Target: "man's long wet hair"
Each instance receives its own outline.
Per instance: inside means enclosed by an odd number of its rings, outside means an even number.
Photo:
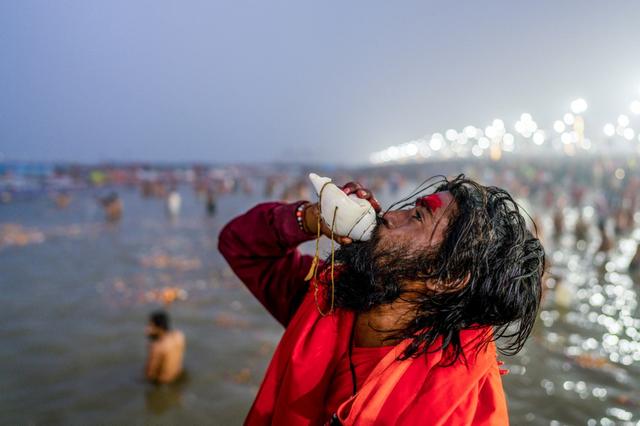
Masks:
[[[500,352],[512,356],[522,348],[534,325],[541,297],[541,280],[545,264],[544,248],[528,228],[522,210],[505,190],[490,186],[483,186],[461,175],[451,180],[441,177],[429,179],[408,197],[392,205],[388,210],[412,207],[416,198],[435,192],[449,191],[455,199],[450,208],[449,222],[444,234],[444,239],[435,249],[419,251],[410,246],[401,246],[385,250],[374,250],[379,240],[376,232],[369,242],[358,242],[341,247],[335,254],[337,262],[343,263],[343,272],[336,277],[336,306],[364,313],[374,307],[390,303],[400,298],[410,303],[412,319],[401,329],[387,330],[390,341],[412,339],[400,359],[415,357],[425,353],[443,350],[446,364],[451,364],[464,354],[460,336],[460,330],[493,327],[493,333],[483,333],[474,346],[478,351],[490,342],[500,338]],[[406,289],[405,282],[425,282],[417,291],[415,285]]]

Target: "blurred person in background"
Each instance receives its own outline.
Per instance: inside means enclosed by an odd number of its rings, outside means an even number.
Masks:
[[[108,195],[100,199],[100,202],[103,208],[105,213],[105,217],[108,222],[116,222],[120,220],[122,216],[123,210],[123,205],[121,200],[116,192],[112,192]]]
[[[484,186],[460,176],[450,181],[444,179],[416,192],[381,216],[370,241],[352,241],[347,237],[334,236],[341,246],[335,253],[335,266],[329,261],[320,264],[318,278],[308,282],[314,258],[300,254],[296,246],[318,235],[319,205],[303,201],[290,204],[272,202],[261,204],[228,223],[219,236],[219,249],[241,280],[266,308],[286,328],[245,423],[249,425],[370,424],[433,425],[508,424],[508,415],[494,340],[504,338],[504,352],[510,354],[520,351],[532,329],[540,302],[544,255],[542,245],[530,232],[517,205],[505,190]],[[368,200],[379,211],[379,205],[370,192],[357,184],[349,183],[342,190]],[[321,234],[331,235],[328,225],[321,223]]]
[[[71,196],[68,192],[64,191],[60,191],[55,195],[54,200],[55,204],[58,209],[64,209],[68,207],[71,201]]]
[[[206,211],[208,216],[212,216],[215,214],[216,206],[216,201],[213,189],[209,188],[208,190],[207,188],[206,199]]]
[[[169,316],[164,310],[159,310],[151,313],[147,327],[146,333],[149,340],[147,359],[145,369],[145,375],[146,379],[154,383],[170,383],[175,381],[180,378],[183,372],[183,359],[186,346],[186,340],[184,334],[179,330],[171,330]]]
[[[180,212],[182,199],[180,194],[175,186],[172,186],[166,198],[166,209],[167,213],[170,217],[174,218],[178,216]]]

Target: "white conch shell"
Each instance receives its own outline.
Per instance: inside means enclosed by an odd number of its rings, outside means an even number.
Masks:
[[[354,240],[365,241],[371,239],[371,234],[376,224],[376,213],[373,207],[367,200],[359,198],[355,195],[347,195],[332,182],[330,178],[319,176],[312,172],[309,177],[317,193],[320,197],[320,206],[322,219],[330,228],[333,220],[335,207],[338,208],[333,226],[334,232],[338,235],[350,238]]]

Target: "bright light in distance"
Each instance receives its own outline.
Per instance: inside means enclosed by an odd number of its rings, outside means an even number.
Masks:
[[[563,120],[565,124],[570,126],[574,124],[575,119],[574,115],[570,113],[566,113],[563,117]]]
[[[569,134],[571,138],[571,142],[575,143],[578,142],[579,138],[579,136],[577,132],[575,131],[571,131]]]
[[[544,143],[546,136],[544,131],[540,130],[537,130],[533,135],[533,139],[532,137],[533,142],[537,145],[541,145]]]
[[[515,147],[514,146],[515,137],[510,133],[507,133],[503,136],[502,141],[502,149],[506,152],[513,152]]]
[[[467,138],[475,138],[477,134],[477,131],[475,127],[471,125],[467,125],[469,126],[464,127],[463,132]]]
[[[635,131],[631,128],[626,128],[623,133],[624,138],[630,141],[635,137]]]
[[[588,106],[587,102],[582,98],[579,98],[572,101],[570,106],[573,113],[576,114],[580,114],[587,110]]]
[[[407,156],[414,156],[418,153],[418,148],[416,144],[414,143],[410,143],[404,146],[403,147],[403,153]]]
[[[400,153],[399,149],[395,146],[393,146],[387,149],[387,153],[389,157],[391,160],[395,160],[399,158],[400,154]]]
[[[431,139],[429,143],[430,148],[434,151],[437,151],[441,149],[443,144],[442,135],[438,134],[434,134]],[[436,137],[436,135],[438,135],[441,137]]]
[[[561,133],[565,131],[566,127],[563,121],[559,120],[556,120],[553,125],[554,130],[558,133]]]
[[[482,149],[486,149],[489,147],[490,143],[489,139],[485,137],[481,137],[478,141],[478,146]]]
[[[521,134],[525,132],[525,126],[522,121],[516,121],[514,127],[516,131],[517,132]]]
[[[506,133],[503,137],[503,143],[506,145],[513,145],[514,143],[515,138],[514,137],[511,133]]]
[[[630,121],[628,116],[623,114],[620,114],[617,119],[617,123],[622,127],[626,127],[629,125]]]
[[[616,131],[615,127],[612,123],[608,123],[604,126],[603,131],[605,135],[605,136],[610,137],[614,136],[614,135]]]
[[[532,118],[531,114],[527,113],[522,113],[520,119],[515,124],[515,130],[520,134],[526,138],[528,138],[532,136],[534,132],[538,129],[538,125]]]
[[[368,160],[374,164],[379,164],[417,158],[488,157],[496,160],[505,152],[516,152],[521,155],[528,153],[519,151],[522,147],[525,151],[534,150],[546,143],[559,153],[570,156],[578,155],[578,149],[593,150],[598,147],[597,143],[587,138],[589,134],[584,133],[584,123],[582,113],[588,110],[589,105],[584,98],[577,98],[571,101],[569,111],[563,114],[561,118],[552,122],[550,127],[541,128],[530,113],[523,111],[511,129],[511,122],[508,131],[503,119],[495,118],[485,127],[477,127],[470,124],[458,129],[454,128],[443,129],[442,133],[434,133],[415,140],[387,147],[370,155]],[[617,119],[604,124],[602,131],[605,138],[619,138],[623,140],[640,142],[640,130],[635,130],[632,126],[632,121],[636,116],[640,117],[640,96],[633,96],[628,106],[628,112],[618,115]],[[630,145],[625,143],[626,148],[636,150],[636,144]],[[640,143],[637,143],[637,154],[640,155]],[[527,139],[531,140],[534,144],[528,144]],[[516,138],[519,144],[516,151]]]

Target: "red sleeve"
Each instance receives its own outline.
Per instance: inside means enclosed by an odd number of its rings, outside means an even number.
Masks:
[[[218,245],[220,251],[236,274],[253,294],[263,305],[282,325],[286,327],[302,301],[309,284],[304,279],[310,268],[313,257],[308,255],[302,255],[296,247],[303,242],[313,239],[310,235],[300,230],[295,217],[295,211],[300,202],[292,204],[272,203],[260,204],[228,223],[220,233]]]

